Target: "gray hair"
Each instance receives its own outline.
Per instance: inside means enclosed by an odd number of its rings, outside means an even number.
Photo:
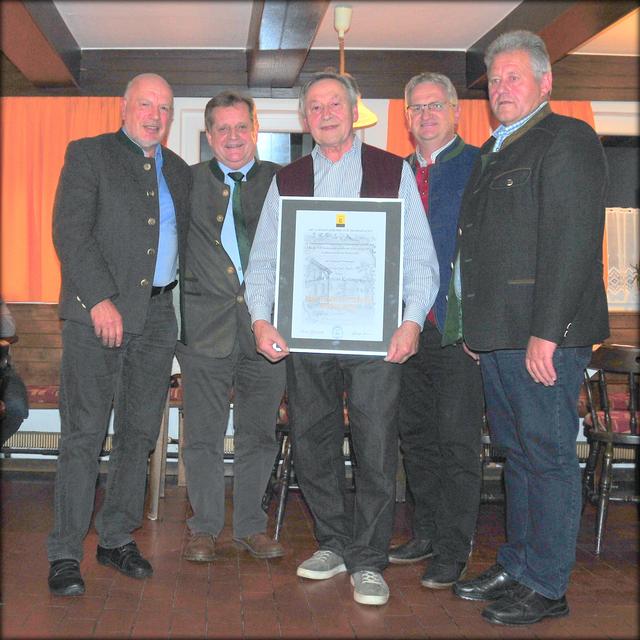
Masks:
[[[213,114],[214,109],[220,107],[230,107],[239,104],[246,104],[248,109],[250,118],[254,127],[256,122],[256,112],[255,103],[252,97],[239,92],[228,90],[224,90],[209,100],[204,111],[205,126],[207,131],[211,131],[214,119]]]
[[[502,53],[518,50],[524,51],[529,54],[533,75],[537,80],[541,80],[543,74],[551,71],[551,65],[547,49],[545,44],[541,37],[532,32],[524,30],[517,30],[504,33],[497,37],[489,46],[486,51],[484,60],[487,70],[490,70],[496,56]]]
[[[443,74],[431,72],[423,72],[412,77],[407,83],[404,90],[405,102],[405,106],[409,105],[413,90],[419,85],[425,83],[435,84],[441,86],[446,93],[449,103],[456,107],[458,103],[458,98],[456,90],[453,84],[449,78]]]
[[[299,111],[304,117],[306,99],[311,86],[320,81],[327,79],[334,80],[338,82],[345,88],[350,104],[352,108],[356,106],[359,92],[355,80],[350,76],[340,74],[334,71],[323,71],[314,74],[305,84],[302,88],[299,95]]]

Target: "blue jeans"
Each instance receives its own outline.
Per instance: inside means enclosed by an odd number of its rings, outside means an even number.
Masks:
[[[521,583],[549,598],[556,599],[564,596],[575,559],[575,550],[581,511],[581,487],[576,445],[578,426],[577,402],[583,371],[591,356],[591,347],[557,348],[552,359],[558,378],[554,386],[548,387],[535,383],[525,368],[525,350],[503,350],[480,354],[489,426],[493,444],[505,450],[506,462],[504,470],[507,518],[507,542],[499,548],[498,561],[508,573]]]
[[[131,532],[142,524],[148,457],[156,442],[161,422],[177,335],[177,324],[170,292],[151,298],[143,333],[139,335],[125,333],[120,348],[108,348],[103,346],[91,326],[67,320],[62,330],[63,349],[60,394],[61,437],[57,468],[54,503],[54,527],[48,538],[48,558],[50,562],[63,558],[82,559],[84,538],[89,528],[95,500],[95,488],[99,470],[99,455],[106,433],[112,406],[114,411],[114,432],[105,499],[95,521],[100,546],[115,548],[133,541]]]

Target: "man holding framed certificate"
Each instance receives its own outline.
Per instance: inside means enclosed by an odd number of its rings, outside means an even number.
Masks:
[[[258,351],[273,362],[287,357],[287,381],[297,479],[312,513],[319,550],[297,568],[297,575],[310,579],[327,579],[346,571],[350,572],[356,602],[371,605],[386,604],[390,592],[381,574],[388,562],[387,551],[393,525],[394,483],[397,460],[397,419],[401,364],[416,353],[422,324],[434,301],[439,285],[437,257],[412,170],[401,158],[362,143],[354,134],[353,124],[357,118],[357,91],[350,78],[329,72],[315,74],[300,93],[300,113],[317,144],[312,153],[281,170],[270,185],[254,240],[246,280],[246,297]],[[340,352],[291,353],[284,337],[271,322],[276,286],[281,196],[320,199],[392,198],[404,201],[401,245],[403,318],[386,345],[386,356],[354,355]],[[346,503],[342,446],[344,437],[343,396],[346,390],[352,439],[356,460],[356,494],[352,508]],[[320,273],[325,266],[317,263],[316,270]]]

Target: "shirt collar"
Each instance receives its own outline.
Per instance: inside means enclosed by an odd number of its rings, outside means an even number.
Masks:
[[[226,176],[230,173],[238,171],[242,172],[246,176],[255,163],[255,158],[253,158],[243,166],[237,169],[233,169],[225,165],[225,164],[218,160],[218,165],[220,169]]]
[[[435,163],[438,155],[452,145],[455,141],[458,136],[454,135],[451,140],[450,140],[442,146],[434,151],[430,156],[430,163],[425,159],[421,153],[419,147],[416,147],[416,159],[420,167],[424,167],[430,164]]]
[[[362,144],[359,136],[354,133],[352,146],[342,157],[341,159],[347,156],[354,154],[361,155],[361,146]],[[319,157],[327,161],[332,162],[321,152],[320,145],[316,144],[315,145],[310,155],[315,159]]]
[[[518,121],[509,125],[500,125],[492,132],[492,136],[496,138],[493,150],[494,152],[499,150],[505,139],[515,132],[527,123],[531,118],[548,104],[548,101],[543,101],[537,108]]]

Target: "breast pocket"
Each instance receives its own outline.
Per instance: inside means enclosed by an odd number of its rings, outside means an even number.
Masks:
[[[506,190],[526,185],[530,181],[531,175],[531,168],[517,168],[501,174],[493,178],[490,184],[490,189],[495,190]]]

